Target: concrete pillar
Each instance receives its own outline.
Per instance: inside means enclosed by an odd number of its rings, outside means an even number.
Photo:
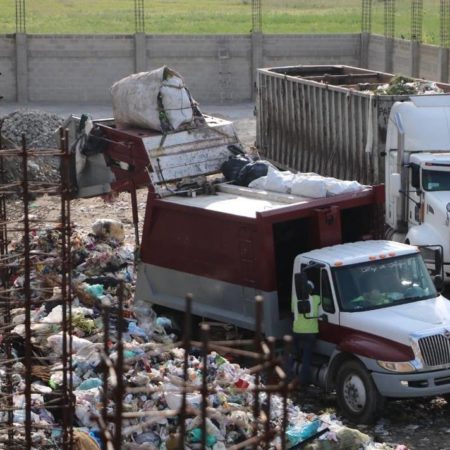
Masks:
[[[440,49],[439,47],[438,72],[438,80],[445,83],[448,83],[449,79],[449,48],[447,48],[441,47]]]
[[[251,32],[251,78],[251,88],[250,86],[251,99],[255,99],[256,91],[257,69],[263,67],[263,34],[260,32]]]
[[[420,43],[416,41],[411,41],[411,45],[410,49],[411,53],[410,60],[411,65],[410,68],[410,75],[413,77],[420,77]]]
[[[364,32],[362,32],[360,36],[360,67],[364,68],[368,68],[369,66],[369,51],[370,33]]]
[[[15,37],[16,49],[16,96],[17,102],[22,103],[27,103],[29,98],[28,97],[28,56],[27,35],[24,33],[16,33]]]
[[[394,69],[393,64],[394,42],[394,38],[385,38],[385,56],[384,71],[387,73],[393,73]]]
[[[146,43],[146,34],[141,32],[135,33],[134,37],[135,43],[135,73],[143,72],[147,70]]]

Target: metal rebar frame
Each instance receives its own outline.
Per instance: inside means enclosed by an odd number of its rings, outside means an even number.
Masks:
[[[446,48],[450,48],[450,0],[441,0],[440,3],[440,46]]]
[[[422,43],[423,37],[423,0],[411,0],[411,41]]]
[[[28,149],[23,136],[21,148],[0,149],[0,333],[2,338],[0,348],[1,385],[0,398],[0,449],[16,450],[36,448],[44,449],[57,447],[66,450],[73,448],[73,432],[72,428],[74,408],[72,397],[71,277],[70,244],[70,204],[66,174],[68,158],[67,136],[62,135],[61,149],[36,150]],[[62,386],[44,398],[40,406],[35,405],[33,383],[37,378],[38,369],[50,374],[54,361],[41,353],[35,339],[39,336],[33,312],[44,306],[54,290],[43,283],[44,275],[38,273],[38,266],[47,258],[54,258],[55,264],[59,269],[55,279],[55,286],[61,291],[62,323],[53,326],[61,326],[63,333],[61,356],[57,361],[63,373]],[[31,181],[28,171],[28,162],[37,157],[57,157],[61,159],[61,182],[55,183]],[[29,212],[33,196],[40,194],[59,196],[61,200],[60,220],[41,220]],[[54,250],[48,253],[33,248],[33,239],[42,231],[56,234],[57,243]],[[44,408],[51,412],[60,411],[62,419],[59,423],[44,425],[36,423],[33,417],[36,408]],[[7,181],[5,167],[7,160],[17,162],[21,169],[20,180]],[[13,309],[23,309],[23,333],[14,332],[17,322],[13,322]],[[43,442],[35,442],[37,430],[43,430],[48,438]],[[19,202],[19,211],[10,212],[11,205]],[[21,396],[24,400],[23,404],[13,402]],[[53,430],[60,437],[50,437]],[[17,381],[18,369],[22,382]],[[13,240],[17,245],[12,247]]]
[[[396,0],[384,0],[384,36],[389,39],[393,39],[395,36],[395,22],[396,4]]]
[[[361,32],[364,33],[371,33],[372,25],[372,0],[362,0],[362,6],[361,27]]]
[[[16,33],[26,33],[26,0],[16,0],[15,4],[16,8]]]
[[[145,8],[144,1],[146,0],[134,0],[135,8],[135,32],[138,33],[145,33]]]
[[[262,31],[262,13],[261,0],[252,0],[252,32],[257,33],[261,33]]]
[[[102,417],[96,417],[107,450],[118,450],[127,449],[126,438],[133,432],[149,427],[159,419],[176,419],[177,428],[174,434],[175,448],[183,450],[187,432],[186,419],[190,417],[200,417],[201,440],[196,448],[207,449],[207,419],[215,411],[208,403],[208,398],[214,391],[208,382],[208,356],[212,351],[255,361],[247,371],[255,376],[255,387],[244,388],[253,395],[253,430],[246,440],[228,448],[229,450],[269,448],[269,444],[275,437],[279,438],[281,450],[287,449],[286,432],[288,424],[288,399],[296,384],[290,383],[284,369],[288,355],[291,350],[292,339],[289,335],[283,339],[282,355],[275,352],[275,338],[263,338],[261,326],[262,321],[263,301],[261,297],[255,298],[255,331],[253,339],[229,340],[222,341],[212,340],[209,324],[201,324],[201,341],[191,340],[193,319],[191,314],[193,299],[191,295],[187,295],[184,319],[182,341],[171,344],[161,344],[151,343],[145,344],[148,356],[156,356],[177,347],[184,348],[183,370],[183,380],[175,391],[181,395],[180,408],[175,410],[124,412],[122,408],[122,400],[126,394],[151,394],[161,389],[150,386],[131,387],[124,384],[124,375],[130,368],[122,358],[123,346],[120,325],[116,326],[116,334],[112,340],[112,330],[107,326],[111,319],[111,305],[104,305],[104,318],[105,342],[116,341],[117,358],[113,361],[109,354],[111,350],[106,345],[103,353],[104,381],[115,380],[111,385],[104,384],[103,407]],[[196,349],[202,362],[201,369],[201,384],[190,382],[188,375],[188,360],[192,349]],[[270,421],[272,404],[270,400],[273,395],[280,395],[283,407],[280,427],[274,428]],[[198,408],[188,405],[187,394],[195,391],[200,394],[202,399]],[[140,425],[123,427],[123,419],[142,418]],[[119,294],[118,318],[122,316],[123,294]],[[240,389],[233,386],[234,391]],[[108,414],[105,410],[114,412]]]

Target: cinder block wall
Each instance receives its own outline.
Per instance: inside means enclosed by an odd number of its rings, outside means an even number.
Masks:
[[[109,88],[113,82],[134,72],[134,41],[133,36],[73,35],[30,35],[28,39],[28,100],[33,101],[69,102],[74,101],[82,103],[104,102],[109,99]]]
[[[316,35],[301,34],[276,35],[243,35],[24,35],[0,35],[0,93],[6,101],[74,102],[108,104],[110,100],[109,88],[115,81],[137,71],[153,69],[165,64],[174,68],[184,76],[194,98],[203,103],[229,103],[250,100],[254,93],[255,69],[261,67],[306,64],[345,64],[359,66],[365,60],[371,69],[410,75],[416,66],[420,77],[436,80],[448,81],[448,57],[444,59],[442,50],[435,46],[421,45],[417,47],[418,52],[414,53],[410,41],[396,39],[391,42],[392,56],[387,55],[386,39],[382,36],[372,35],[365,41],[360,34]],[[412,65],[413,55],[417,64]],[[391,60],[391,71],[387,65]]]
[[[227,103],[245,100],[251,98],[251,59],[252,49],[250,36],[239,35],[221,36],[210,35],[198,36],[172,36],[150,35],[146,40],[147,69],[151,70],[166,64],[176,70],[184,77],[192,95],[198,102],[220,102]]]
[[[415,57],[419,59],[418,65],[419,69],[418,76],[425,79],[448,82],[450,68],[448,58],[445,58],[445,54],[440,47],[432,45],[421,44]],[[413,49],[410,40],[394,39],[392,42],[392,53],[391,60],[393,73],[408,75],[412,74]],[[368,60],[370,69],[382,71],[390,71],[386,66],[386,59],[387,55],[386,40],[383,36],[371,35],[368,48],[369,55]]]
[[[15,51],[15,41],[13,35],[0,35],[0,96],[3,96],[5,101],[14,101],[16,98],[16,73],[15,69],[16,65],[15,62],[16,58]]]
[[[358,66],[360,59],[360,34],[327,34],[323,35],[307,34],[302,35],[264,35],[263,46],[263,59],[264,67],[304,64],[342,64]]]
[[[165,64],[174,68],[184,76],[194,98],[203,103],[230,103],[252,99],[254,82],[254,71],[255,67],[303,64],[324,64],[337,63],[359,65],[360,39],[358,34],[348,35],[262,35],[260,39],[253,39],[251,35],[146,35],[142,41],[134,35],[28,35],[18,39],[13,35],[0,35],[0,59],[3,75],[0,79],[0,95],[11,101],[21,98],[30,101],[53,102],[110,103],[109,89],[113,82],[138,70],[150,70]]]

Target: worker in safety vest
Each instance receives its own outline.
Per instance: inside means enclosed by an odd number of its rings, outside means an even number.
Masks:
[[[299,376],[300,385],[307,385],[311,383],[311,366],[312,354],[319,330],[318,315],[319,315],[320,295],[310,295],[314,288],[313,282],[308,281],[309,289],[309,296],[308,301],[310,304],[310,313],[302,314],[298,312],[298,300],[294,292],[292,298],[292,311],[294,315],[293,326],[293,337],[294,351],[297,357],[302,362],[301,370]]]

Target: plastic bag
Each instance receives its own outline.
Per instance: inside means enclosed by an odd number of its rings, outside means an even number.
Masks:
[[[356,181],[340,180],[333,178],[326,178],[325,183],[327,192],[327,196],[331,196],[338,195],[346,193],[355,192],[362,190],[363,186]]]
[[[248,186],[253,181],[268,174],[269,167],[273,167],[269,162],[265,161],[258,161],[254,162],[251,162],[244,166],[240,170],[236,181],[238,185],[243,186]]]
[[[292,183],[295,176],[292,172],[288,171],[269,170],[266,181],[265,185],[265,189],[269,191],[284,193],[290,193],[291,191]]]
[[[233,182],[237,181],[240,172],[243,167],[252,162],[251,158],[246,155],[237,155],[235,156],[230,156],[229,159],[222,163],[221,170],[227,181]]]
[[[303,441],[313,436],[317,432],[320,427],[321,423],[318,419],[314,421],[304,425],[298,426],[291,428],[286,431],[286,435],[291,445],[294,446]]]
[[[292,182],[291,189],[291,193],[294,195],[313,198],[325,198],[327,194],[326,185],[323,177],[319,176],[305,176],[298,173],[294,178]]]

